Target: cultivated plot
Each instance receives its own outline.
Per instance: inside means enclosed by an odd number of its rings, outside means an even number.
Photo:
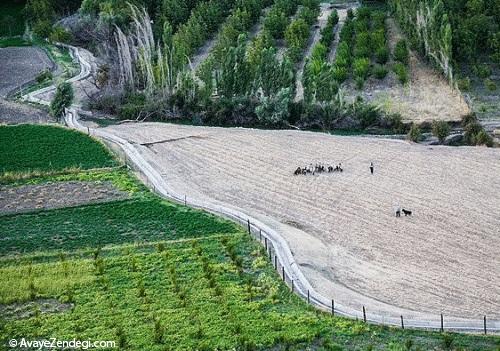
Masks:
[[[499,270],[500,194],[500,153],[496,149],[431,147],[396,141],[331,136],[309,132],[208,128],[147,123],[108,127],[107,130],[139,144],[148,143],[138,147],[149,162],[160,170],[167,181],[180,192],[210,202],[234,206],[282,231],[303,270],[319,292],[359,309],[362,302],[389,312],[388,304],[411,310],[473,318],[486,314],[492,318],[500,318]],[[292,176],[296,167],[319,162],[333,164],[342,163],[345,172],[312,176]],[[413,216],[396,218],[393,210],[399,206],[412,210]],[[369,171],[370,161],[375,165],[374,176]]]

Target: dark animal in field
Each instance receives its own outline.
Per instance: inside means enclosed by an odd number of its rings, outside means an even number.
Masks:
[[[294,175],[298,175],[302,173],[302,169],[299,167],[294,171]]]
[[[330,173],[334,171],[334,170],[333,166],[328,166],[328,173]]]
[[[396,217],[400,217],[401,215],[401,211],[398,209],[396,212]]]
[[[412,211],[410,210],[402,209],[402,213],[403,212],[405,216],[410,216],[412,215]]]

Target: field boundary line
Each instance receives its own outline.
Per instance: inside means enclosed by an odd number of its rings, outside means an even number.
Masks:
[[[293,291],[317,308],[326,312],[333,312],[338,315],[350,318],[362,320],[374,324],[402,327],[402,316],[404,316],[404,328],[416,329],[482,333],[485,329],[482,318],[475,319],[452,317],[446,317],[443,322],[443,315],[410,311],[400,308],[404,312],[399,315],[383,313],[372,313],[363,309],[358,311],[337,302],[332,307],[332,300],[318,293],[312,286],[295,260],[287,242],[281,234],[265,223],[240,211],[223,206],[207,203],[189,197],[189,206],[207,211],[229,219],[243,226],[248,226],[248,232],[256,237],[263,238],[269,245],[269,257],[271,257],[274,251],[276,271],[281,267],[284,281],[288,278]],[[90,134],[119,147],[128,161],[147,180],[146,185],[156,193],[175,202],[187,205],[186,194],[180,194],[165,181],[160,172],[151,165],[138,150],[138,146],[118,136],[99,128],[89,128],[80,123],[78,117],[81,110],[80,106],[74,105],[65,111],[64,118],[67,126]],[[67,45],[67,46],[80,63],[81,68],[80,74],[67,81],[71,82],[86,79],[90,74],[91,63],[86,61],[79,52],[83,49]],[[500,333],[500,320],[488,320],[487,332],[492,333]],[[30,94],[34,96],[39,92],[34,92]]]

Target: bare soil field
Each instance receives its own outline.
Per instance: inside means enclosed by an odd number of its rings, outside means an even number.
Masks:
[[[92,203],[98,203],[128,198],[127,194],[116,189],[111,183],[105,182],[99,183],[91,182],[70,181],[50,184],[30,185],[15,187],[8,187],[0,188],[0,214],[4,214],[26,212],[35,210],[61,208],[72,206],[77,206]]]
[[[460,92],[452,89],[444,77],[432,68],[413,52],[410,52],[410,82],[404,87],[397,79],[395,73],[391,71],[384,80],[378,80],[373,77],[367,80],[362,91],[356,90],[354,82],[350,82],[346,88],[346,95],[353,97],[360,95],[366,100],[379,105],[389,112],[401,114],[404,120],[420,122],[436,120],[457,121],[470,112],[469,108]],[[398,40],[403,37],[393,18],[387,19],[389,44],[392,53]]]
[[[0,97],[5,97],[13,90],[33,80],[37,74],[52,67],[52,63],[47,55],[42,49],[34,47],[9,47],[7,48],[0,48],[0,60],[1,64],[0,73]]]
[[[49,122],[54,121],[52,117],[45,111],[40,109],[35,108],[26,104],[22,104],[5,100],[0,97],[0,124],[8,124],[31,123],[45,123]]]
[[[432,147],[393,140],[334,136],[308,132],[196,127],[154,123],[107,126],[105,130],[134,142],[147,161],[159,170],[167,182],[180,193],[210,203],[236,208],[280,230],[288,242],[296,260],[316,290],[325,296],[357,309],[365,303],[369,311],[390,312],[391,307],[457,317],[480,318],[485,314],[492,318],[500,318],[500,177],[500,150],[475,147]],[[318,162],[333,164],[342,163],[345,172],[312,176],[293,176],[295,168]],[[397,206],[413,210],[413,216],[396,218],[394,211]],[[370,161],[376,166],[374,176],[369,171]]]

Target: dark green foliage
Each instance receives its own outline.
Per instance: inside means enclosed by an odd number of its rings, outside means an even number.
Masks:
[[[60,26],[55,26],[52,30],[49,36],[49,40],[53,43],[69,43],[72,39],[72,34]]]
[[[409,52],[406,40],[399,40],[396,45],[394,49],[394,59],[397,61],[406,65],[409,63]]]
[[[399,81],[403,84],[405,84],[408,82],[409,78],[407,67],[403,64],[404,63],[399,62],[394,65],[393,69],[397,76]]]
[[[420,127],[415,123],[412,123],[411,127],[408,133],[407,138],[411,141],[415,142],[419,142],[421,138],[422,135]]]
[[[35,79],[36,79],[36,82],[40,84],[41,83],[52,80],[53,76],[52,77],[52,72],[49,70],[44,70],[38,74]]]
[[[139,199],[118,202],[55,210],[19,215],[3,216],[0,222],[0,234],[3,243],[0,249],[0,256],[17,252],[26,253],[42,250],[64,250],[95,247],[100,247],[111,244],[134,243],[185,238],[193,238],[233,232],[236,228],[231,223],[221,221],[215,217],[209,216],[201,212],[178,207],[157,199]],[[30,237],[37,237],[35,242]]]
[[[48,171],[61,170],[74,167],[85,169],[114,166],[115,162],[104,146],[91,138],[79,132],[59,127],[35,125],[21,125],[17,126],[0,126],[0,173],[11,172]]]
[[[439,139],[440,143],[443,143],[450,132],[450,128],[449,124],[445,121],[433,121],[432,124],[432,134]]]
[[[266,17],[264,24],[265,30],[269,32],[272,37],[276,39],[280,39],[284,37],[285,30],[289,22],[288,18],[284,12],[280,9],[274,6],[270,11]]]
[[[309,25],[302,19],[298,19],[291,22],[289,26],[286,28],[285,35],[285,39],[289,50],[294,54],[290,54],[292,61],[297,62],[301,57],[302,51],[306,45],[309,37]]]
[[[378,79],[384,79],[386,76],[388,72],[387,68],[384,66],[380,65],[376,65],[373,69],[373,75]]]
[[[380,64],[384,64],[388,62],[389,58],[389,49],[386,47],[380,47],[375,51],[376,62]]]
[[[56,117],[60,117],[63,115],[65,108],[69,107],[72,103],[74,96],[72,84],[68,82],[62,82],[57,86],[55,94],[51,102],[50,107],[50,112],[52,116]]]
[[[24,33],[25,25],[24,27],[25,22],[23,14],[23,9],[24,5],[22,1],[0,1],[0,37],[9,36],[14,36],[21,35]]]
[[[494,145],[492,137],[485,131],[483,127],[479,122],[475,114],[468,114],[462,118],[461,124],[465,132],[464,137],[466,144],[471,145],[485,145],[491,147]]]

